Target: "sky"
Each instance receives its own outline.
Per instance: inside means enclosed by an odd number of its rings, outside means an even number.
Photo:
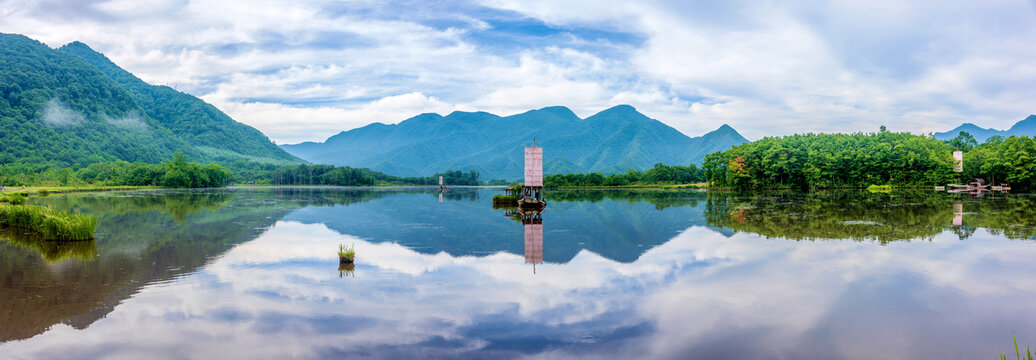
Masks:
[[[626,104],[693,137],[728,123],[749,139],[806,132],[870,132],[885,124],[890,130],[923,133],[948,130],[964,122],[1003,130],[1036,111],[1036,0],[946,1],[661,1],[537,0],[347,1],[181,0],[135,1],[0,0],[0,32],[24,34],[53,47],[80,40],[147,82],[174,87],[213,104],[237,120],[255,127],[279,144],[322,140],[339,132],[375,122],[395,123],[425,112],[482,111],[505,115],[562,104],[583,118],[615,105]]]

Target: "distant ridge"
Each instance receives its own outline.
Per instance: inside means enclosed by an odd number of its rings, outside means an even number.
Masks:
[[[970,134],[980,143],[993,136],[1000,136],[1004,137],[1017,136],[1036,136],[1036,115],[1029,115],[1029,116],[1013,125],[1009,130],[999,130],[983,128],[971,123],[965,123],[947,132],[939,132],[934,134],[935,138],[941,140],[948,140],[957,137],[962,131]]]
[[[673,165],[700,164],[706,155],[748,141],[727,124],[700,137],[691,138],[662,122],[649,118],[628,105],[619,105],[582,119],[565,106],[553,106],[504,117],[484,112],[454,112],[446,116],[435,114],[421,114],[394,125],[376,123],[337,134],[321,142],[309,142],[280,146],[291,154],[314,163],[366,167],[400,176],[418,176],[446,170],[475,170],[481,172],[483,179],[518,179],[522,172],[522,148],[531,144],[533,137],[545,150],[544,173],[594,172],[617,173],[633,169],[647,169],[658,163]]]

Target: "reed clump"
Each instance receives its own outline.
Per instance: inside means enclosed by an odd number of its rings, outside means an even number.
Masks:
[[[88,214],[75,214],[39,206],[21,205],[17,206],[6,206],[0,207],[0,227],[13,227],[31,230],[37,232],[46,240],[93,240],[97,222],[96,218]]]

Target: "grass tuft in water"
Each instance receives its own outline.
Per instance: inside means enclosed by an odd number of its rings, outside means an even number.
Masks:
[[[347,247],[341,243],[339,247],[340,249],[338,253],[340,258],[352,262],[354,259],[355,253],[354,248],[354,244]]]
[[[13,227],[32,230],[40,234],[45,240],[88,240],[93,239],[97,222],[95,217],[87,214],[75,214],[63,211],[54,210],[40,206],[21,205],[17,206],[6,206],[0,207],[0,227]]]

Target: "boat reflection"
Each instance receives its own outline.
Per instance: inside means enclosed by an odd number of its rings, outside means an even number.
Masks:
[[[503,215],[523,224],[524,236],[524,258],[526,264],[531,264],[533,268],[533,274],[536,274],[536,264],[543,264],[543,228],[542,219],[543,209],[519,209],[506,210]]]

